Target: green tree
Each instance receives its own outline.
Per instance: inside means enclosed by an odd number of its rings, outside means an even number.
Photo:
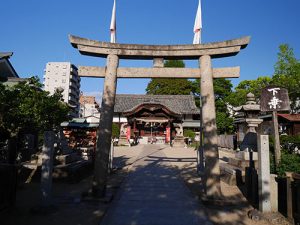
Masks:
[[[289,93],[289,95],[291,102],[291,108],[294,113],[300,109],[300,105],[298,103],[298,106],[296,102],[300,100],[300,61],[296,59],[293,49],[286,44],[284,44],[279,46],[278,60],[277,61],[275,65],[275,69],[273,79],[273,84],[276,85],[280,86],[287,89]]]
[[[157,78],[153,78],[148,84],[146,89],[146,93],[148,94],[157,95],[188,95],[193,92],[194,92],[193,85],[192,81],[191,81],[187,79],[168,78],[164,79]],[[164,64],[165,67],[181,68],[185,67],[184,61],[180,60],[167,60]]]
[[[49,93],[41,89],[42,85],[36,77],[32,77],[25,82],[21,82],[10,87],[0,84],[0,133],[5,134],[5,138],[17,136],[22,133],[28,132],[29,133],[34,133],[50,129],[53,129],[60,126],[60,123],[68,119],[69,107],[64,103],[60,101],[61,97],[61,93],[57,92],[50,97]]]
[[[232,84],[230,80],[224,79],[215,79],[214,82],[215,103],[216,105],[216,120],[218,132],[220,134],[228,133],[232,133],[233,131],[233,119],[230,115],[228,108],[228,104],[227,100],[228,96],[232,93]]]
[[[246,95],[250,92],[254,94],[257,99],[259,99],[260,98],[261,90],[272,83],[272,78],[267,76],[263,76],[259,77],[255,80],[246,80],[242,81],[235,87],[235,91],[226,97],[226,100],[230,105],[235,106],[239,106],[245,104],[247,100]]]
[[[228,100],[227,98],[231,95],[232,91],[232,85],[231,81],[223,78],[219,79],[214,79],[214,92],[215,96],[216,114],[216,120],[218,132],[220,134],[228,133],[232,133],[233,131],[233,119],[230,115],[228,108]],[[196,91],[197,89],[196,93],[200,96],[200,81],[201,80],[197,79],[193,82],[194,88]]]

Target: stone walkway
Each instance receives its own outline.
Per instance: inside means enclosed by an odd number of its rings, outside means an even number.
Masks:
[[[202,206],[191,194],[180,178],[178,178],[176,171],[171,167],[163,150],[170,147],[155,145],[146,145],[141,147],[141,151],[131,166],[132,171],[121,187],[118,195],[114,200],[106,215],[102,221],[102,225],[160,225],[175,225],[212,224],[206,217]]]

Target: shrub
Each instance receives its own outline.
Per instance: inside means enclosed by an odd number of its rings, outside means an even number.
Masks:
[[[285,176],[285,172],[291,172],[300,173],[300,155],[291,153],[285,150],[283,150],[281,156],[281,160],[278,167],[277,168],[277,173],[279,177]]]
[[[298,151],[300,148],[300,136],[291,136],[283,135],[281,136],[280,137],[280,143],[283,149],[284,149],[291,153],[299,153]]]
[[[294,150],[293,146],[298,145],[299,147],[300,143],[300,136],[291,136],[283,135],[281,136],[280,137],[280,143],[282,147],[281,154],[281,160],[277,168],[276,167],[275,163],[274,146],[274,139],[271,135],[269,140],[270,148],[270,172],[276,174],[280,177],[281,177],[285,176],[285,172],[293,172],[300,173],[300,155],[293,152]]]
[[[117,124],[113,123],[112,126],[112,137],[117,137],[118,138],[120,134],[119,126]]]
[[[184,130],[183,134],[184,132],[184,137],[189,137],[193,139],[195,138],[195,132],[193,130],[188,129]]]

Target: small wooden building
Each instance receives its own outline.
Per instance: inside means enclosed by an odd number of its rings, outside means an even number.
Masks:
[[[278,121],[284,132],[288,135],[300,135],[300,114],[278,114]]]

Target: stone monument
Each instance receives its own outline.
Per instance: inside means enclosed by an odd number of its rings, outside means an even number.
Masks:
[[[128,145],[128,142],[126,133],[127,129],[127,125],[126,123],[122,123],[121,126],[120,131],[120,135],[118,143],[118,145]]]
[[[174,147],[184,147],[185,145],[183,133],[183,125],[181,124],[177,124],[175,127],[176,132],[176,136],[174,137],[173,144]]]

